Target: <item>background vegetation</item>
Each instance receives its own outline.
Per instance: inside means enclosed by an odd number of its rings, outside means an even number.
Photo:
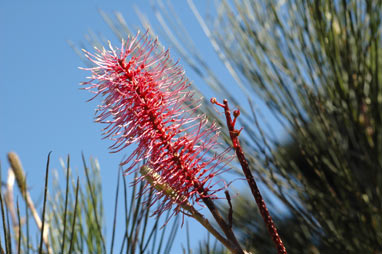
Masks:
[[[253,173],[262,184],[277,200],[270,209],[289,253],[382,253],[382,137],[381,32],[382,1],[331,1],[319,0],[269,1],[225,0],[216,2],[207,14],[201,14],[192,1],[188,1],[191,9],[235,83],[227,82],[207,64],[197,49],[203,47],[189,37],[179,17],[170,4],[159,1],[155,4],[157,20],[150,20],[161,24],[162,30],[150,32],[167,38],[182,58],[205,82],[217,97],[227,98],[231,104],[240,107],[242,113],[238,124],[245,128],[240,138]],[[102,201],[97,194],[101,191],[100,180],[97,176],[97,164],[93,161],[89,169],[84,163],[84,171],[92,170],[85,181],[77,182],[70,172],[69,161],[64,165],[67,185],[64,190],[55,184],[50,194],[54,199],[45,195],[42,221],[49,225],[50,237],[29,238],[28,227],[33,212],[28,205],[22,212],[17,204],[25,201],[27,186],[23,184],[12,165],[21,195],[13,204],[10,200],[11,180],[2,189],[1,198],[3,230],[0,252],[5,253],[18,250],[22,253],[35,252],[55,253],[66,252],[113,253],[113,241],[123,241],[120,253],[170,253],[171,240],[179,224],[174,217],[161,232],[157,226],[146,228],[149,210],[140,199],[128,198],[123,184],[126,211],[126,233],[124,239],[114,239],[108,244],[103,241],[104,225],[100,224],[102,213]],[[234,199],[234,227],[241,241],[248,251],[255,253],[276,253],[252,199],[242,194]],[[104,14],[105,20],[120,39],[128,35],[129,31],[120,16]],[[207,99],[201,110],[227,130],[222,117],[218,115]],[[211,240],[200,244],[200,249],[191,251],[205,253],[224,253],[222,249]],[[279,136],[280,127],[270,126],[266,120],[271,118],[277,120],[283,131],[288,133],[288,138],[281,142]],[[256,106],[262,102],[268,110],[260,112]],[[142,17],[143,26],[149,25],[150,19]],[[280,201],[286,209],[280,212]],[[138,192],[140,187],[136,186],[132,195]],[[224,140],[229,143],[229,138],[225,135]],[[117,185],[116,196],[120,192]]]

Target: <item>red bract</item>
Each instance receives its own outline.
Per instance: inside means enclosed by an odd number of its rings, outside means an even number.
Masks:
[[[165,195],[163,191],[157,194],[155,200],[163,198],[164,202],[158,212],[168,209],[175,203],[178,211],[181,204],[185,202],[194,203],[201,199],[213,197],[217,190],[213,185],[212,180],[216,174],[221,172],[226,163],[225,152],[211,156],[211,151],[216,148],[218,135],[216,126],[208,123],[204,115],[196,115],[195,111],[199,104],[200,100],[193,100],[193,94],[188,89],[190,84],[185,76],[182,68],[170,59],[169,51],[160,50],[157,40],[150,40],[146,34],[140,36],[138,32],[138,35],[122,43],[121,49],[115,49],[109,44],[109,50],[96,50],[95,54],[86,52],[86,56],[94,63],[95,67],[86,69],[92,72],[91,81],[83,83],[94,93],[103,97],[103,104],[98,107],[96,121],[105,124],[104,135],[116,141],[111,147],[113,152],[117,152],[134,143],[138,144],[132,153],[122,164],[127,166],[126,172],[137,170],[137,164],[145,160],[146,165],[156,173],[160,175],[160,179],[178,193],[180,198],[176,200]]]

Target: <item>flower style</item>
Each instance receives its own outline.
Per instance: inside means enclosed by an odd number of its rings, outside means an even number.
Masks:
[[[95,55],[85,51],[86,56],[96,65],[91,68],[83,68],[91,71],[90,81],[84,83],[87,89],[96,94],[93,98],[99,95],[103,96],[103,103],[98,107],[96,121],[105,124],[104,136],[115,140],[114,144],[110,147],[113,152],[118,152],[135,142],[136,148],[132,153],[122,164],[127,165],[126,172],[134,172],[142,161],[158,175],[157,180],[170,187],[178,193],[177,198],[170,197],[163,191],[158,190],[155,200],[162,199],[161,206],[156,212],[162,212],[176,204],[175,212],[179,212],[181,205],[188,202],[192,204],[198,201],[213,198],[218,190],[212,180],[214,176],[222,171],[227,162],[226,151],[210,156],[211,150],[217,146],[218,128],[213,124],[209,124],[204,115],[196,115],[195,113],[200,101],[193,98],[193,93],[188,89],[190,83],[185,76],[182,68],[170,59],[169,51],[160,50],[157,40],[150,40],[146,32],[142,35],[138,34],[122,42],[121,49],[115,49],[109,44],[109,49],[97,50]],[[146,189],[154,188],[147,183]],[[139,180],[145,179],[143,175]]]

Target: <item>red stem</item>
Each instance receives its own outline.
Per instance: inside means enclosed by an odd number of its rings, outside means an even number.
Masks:
[[[272,237],[272,239],[276,246],[278,254],[287,254],[286,249],[278,233],[275,225],[268,210],[251,172],[248,163],[246,159],[239,141],[238,137],[242,129],[239,130],[235,129],[236,118],[240,115],[240,111],[238,109],[233,112],[234,118],[232,121],[231,113],[228,105],[228,101],[225,99],[222,104],[216,101],[216,98],[212,98],[211,103],[215,104],[224,108],[224,110],[231,140],[237,156],[250,188],[264,221],[266,224],[269,232]]]

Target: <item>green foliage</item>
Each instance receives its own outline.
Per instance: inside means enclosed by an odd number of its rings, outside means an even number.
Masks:
[[[192,1],[187,1],[219,57],[235,81],[231,83],[222,80],[197,49],[203,47],[192,40],[171,5],[158,0],[156,16],[162,27],[158,33],[166,34],[181,56],[215,93],[241,108],[240,124],[244,127],[241,140],[252,170],[288,209],[289,216],[279,216],[279,226],[290,230],[281,230],[281,235],[290,253],[377,253],[382,251],[382,193],[382,122],[381,47],[382,43],[381,30],[382,1],[333,1],[321,0],[269,1],[226,0],[215,2],[214,11],[203,17]],[[254,208],[239,209],[254,200],[237,200],[234,212],[237,232],[242,232],[242,241],[251,243],[247,247],[258,252],[272,253],[268,248],[270,243],[262,240],[265,234]],[[272,126],[266,125],[269,119],[279,125],[288,136],[281,144],[278,136],[273,134]],[[211,119],[221,119],[207,102],[200,110],[208,113]],[[261,101],[268,108],[262,120],[255,104]],[[219,122],[222,128],[226,128],[224,122]],[[142,19],[147,26],[149,19]],[[118,18],[113,26],[118,27]],[[254,223],[241,223],[248,220]],[[251,209],[252,213],[243,213]]]
[[[181,57],[210,87],[217,97],[227,98],[230,103],[240,107],[242,114],[237,120],[244,129],[240,137],[252,171],[286,208],[288,212],[280,212],[275,205],[270,208],[289,253],[378,253],[382,251],[382,141],[381,28],[382,1],[364,1],[296,0],[290,1],[262,0],[250,1],[246,0],[216,1],[213,12],[203,17],[191,0],[189,5],[220,59],[235,82],[220,81],[220,73],[215,72],[198,49],[203,46],[194,42],[171,5],[158,1],[156,15],[161,28],[158,33],[166,34]],[[109,250],[105,245],[100,181],[93,161],[85,184],[79,185],[68,172],[67,188],[64,192],[56,185],[47,203],[46,220],[52,233],[47,245],[59,254],[62,249],[80,252],[86,250],[103,253]],[[149,230],[147,225],[149,209],[141,198],[135,199],[141,187],[137,185],[129,198],[124,181],[124,189],[126,228],[121,250],[127,253],[169,253],[169,248],[163,246],[163,234],[157,237],[157,223]],[[273,253],[274,249],[252,199],[242,196],[234,198],[234,228],[247,250],[256,253]],[[19,249],[26,253],[37,252],[41,237],[36,242],[28,235],[31,209],[10,208],[2,191],[1,199],[2,237],[0,248],[1,253]],[[102,12],[106,21],[119,38],[127,37],[129,30],[118,12],[114,19]],[[226,129],[225,123],[208,102],[208,97],[200,110]],[[199,253],[224,253],[220,246],[209,241],[200,243]],[[281,130],[288,135],[283,142],[272,132]],[[267,109],[262,117],[256,103],[263,103]],[[101,44],[95,38],[89,37],[90,45]],[[140,15],[144,26],[149,25],[149,20]],[[177,223],[173,224],[170,235],[172,240]],[[267,120],[280,126],[272,129]],[[69,240],[65,245],[59,241],[60,237]],[[223,138],[229,144],[229,139],[223,131]],[[114,249],[114,236],[109,251]]]
[[[244,1],[234,7],[239,14],[239,19],[225,1],[224,5],[225,15],[219,19],[218,40],[225,53],[240,74],[244,82],[266,101],[272,111],[286,123],[286,127],[290,130],[290,143],[280,145],[275,142],[270,145],[269,153],[262,153],[266,159],[259,168],[253,169],[259,172],[270,170],[274,177],[269,178],[279,187],[278,195],[290,209],[296,219],[308,228],[311,242],[323,253],[372,253],[381,250],[382,243],[381,218],[382,154],[381,113],[382,99],[381,72],[379,66],[381,60],[381,15],[382,7],[380,1],[303,1],[287,2],[280,7],[275,3],[247,6]],[[228,38],[233,32],[233,38],[242,38],[239,43],[231,44]],[[307,233],[300,229],[300,237],[306,237]],[[281,188],[286,181],[289,191]],[[249,22],[249,18],[266,23]],[[290,199],[285,197],[292,194]]]
[[[61,161],[63,172],[65,176],[65,188],[61,187],[60,173],[55,170],[52,185],[48,183],[51,175],[48,156],[43,207],[41,215],[38,211],[28,191],[28,187],[20,161],[15,153],[9,153],[8,157],[11,169],[8,173],[8,178],[1,191],[0,199],[1,211],[2,236],[0,242],[0,253],[117,253],[169,253],[179,224],[177,215],[171,224],[169,223],[166,230],[160,230],[160,223],[164,223],[171,213],[163,214],[164,219],[155,218],[155,222],[149,223],[151,193],[142,193],[144,182],[128,189],[125,178],[122,179],[123,187],[123,203],[118,199],[121,194],[120,179],[121,171],[119,171],[115,193],[114,222],[109,228],[112,234],[110,243],[106,241],[106,233],[104,207],[102,199],[102,189],[99,162],[95,159],[90,159],[90,168],[83,157],[84,180],[80,181],[80,177],[74,177],[70,164],[70,156],[65,163]],[[122,203],[124,207],[122,217],[123,237],[116,238],[116,226],[118,218],[117,213],[118,207]],[[14,189],[14,178],[16,180],[22,199],[20,199]],[[16,210],[15,207],[15,197],[17,197]],[[23,179],[22,183],[17,179]],[[37,226],[33,227],[35,221]]]

